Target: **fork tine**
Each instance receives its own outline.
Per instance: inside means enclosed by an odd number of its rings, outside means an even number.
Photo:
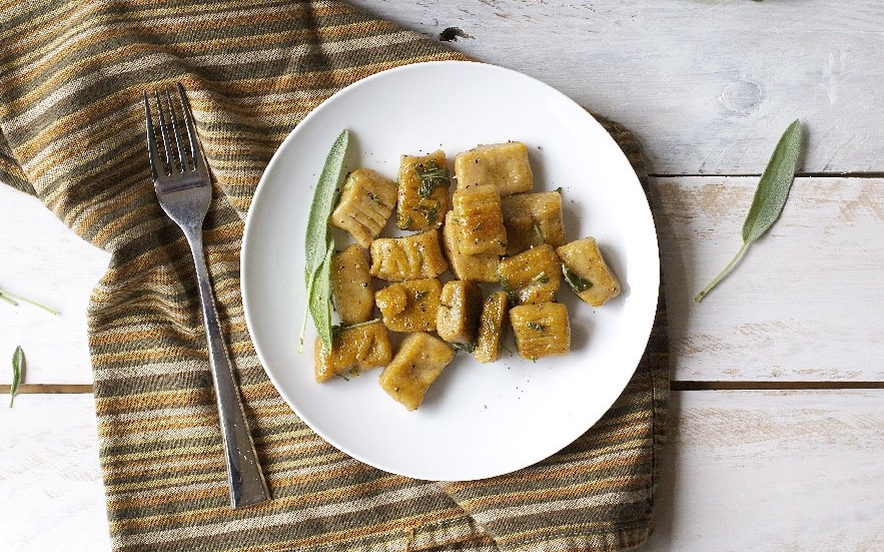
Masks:
[[[183,140],[179,128],[179,122],[175,107],[168,87],[165,91],[167,104],[169,108],[169,118],[171,123],[172,135],[177,153],[181,173],[186,172],[190,170],[190,166],[188,160],[187,153],[184,148]],[[191,149],[192,152],[192,144]]]
[[[197,136],[193,122],[192,112],[187,99],[185,91],[181,83],[176,83],[176,85],[181,103],[183,116],[188,136],[189,146],[193,156],[194,169],[204,173],[208,172],[204,154],[202,150],[200,142]]]
[[[144,105],[149,158],[153,177],[155,179],[165,175],[165,167],[161,159],[157,150],[157,146],[152,119],[150,105],[146,91],[143,95]]]
[[[154,90],[154,96],[159,118],[159,128],[164,148],[165,157],[164,161],[166,165],[169,174],[174,174],[174,168],[171,150],[167,124],[161,98],[158,92]]]
[[[167,177],[187,172],[194,171],[205,176],[209,175],[208,168],[193,121],[193,117],[184,88],[180,83],[176,83],[178,102],[174,100],[169,88],[153,92],[153,102],[147,92],[143,94],[150,160],[154,179]],[[152,111],[152,106],[156,111],[156,126]],[[163,144],[161,153],[158,137]]]

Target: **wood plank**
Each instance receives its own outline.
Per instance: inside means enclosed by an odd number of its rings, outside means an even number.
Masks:
[[[779,135],[795,117],[803,120],[809,130],[805,172],[884,171],[884,159],[877,149],[884,140],[884,126],[869,111],[880,105],[884,71],[880,60],[884,39],[879,26],[884,17],[884,4],[875,0],[840,2],[813,0],[776,2],[655,0],[536,1],[454,0],[443,2],[357,0],[350,2],[436,39],[449,26],[459,29],[470,38],[458,38],[453,47],[485,61],[522,71],[554,86],[582,104],[633,129],[644,145],[653,171],[663,174],[760,174]]]
[[[884,381],[884,317],[880,308],[884,303],[884,288],[878,284],[884,269],[884,242],[877,238],[884,235],[884,181],[877,179],[839,178],[797,178],[782,216],[767,235],[754,244],[734,272],[699,304],[691,298],[726,265],[739,248],[741,228],[758,178],[715,177],[655,178],[654,188],[659,208],[657,222],[668,304],[674,380],[749,381]]]
[[[3,550],[23,551],[63,550],[73,552],[110,551],[110,542],[99,461],[97,432],[93,397],[89,395],[20,395],[12,408],[0,407],[0,427],[2,431],[0,442],[0,512],[0,532],[3,536]]]
[[[46,383],[87,384],[93,381],[87,343],[86,313],[91,292],[107,268],[109,255],[86,242],[65,226],[37,199],[0,183],[0,253],[3,259],[3,270],[0,276],[1,288],[47,305],[60,312],[57,316],[23,303],[16,307],[0,301],[0,366],[7,366],[17,345],[21,345],[26,356],[27,370],[25,381],[33,384]],[[0,384],[8,384],[11,380],[11,370],[1,369]]]
[[[807,550],[870,552],[884,550],[884,539],[880,515],[884,510],[884,494],[880,493],[884,472],[884,413],[881,408],[884,390],[867,391],[729,392],[680,392],[672,394],[670,436],[661,474],[655,532],[639,552],[669,552],[675,550],[696,550],[773,552]]]
[[[701,391],[673,392],[670,410],[669,431],[658,491],[655,532],[640,552],[683,550],[754,550],[760,552],[789,550],[876,551],[884,548],[878,513],[884,510],[884,496],[878,491],[884,476],[884,413],[881,409],[884,391]],[[0,531],[9,550],[105,551],[109,549],[92,400],[88,395],[20,396],[13,409],[0,408],[0,465],[6,466],[0,476]]]
[[[869,237],[884,235],[884,180],[852,178],[798,178],[785,212],[769,236],[757,242],[734,273],[700,305],[692,301],[693,295],[725,265],[738,248],[740,227],[758,179],[737,177],[655,178],[654,188],[659,210],[657,219],[668,301],[675,381],[884,381],[884,368],[877,360],[884,351],[884,319],[876,309],[884,294],[877,282],[884,266],[884,243]],[[28,359],[27,384],[87,384],[91,382],[85,327],[87,297],[106,266],[107,254],[81,242],[34,199],[0,186],[0,200],[8,198],[20,207],[4,209],[0,246],[10,262],[2,284],[60,308],[62,315],[54,318],[35,308],[0,305],[0,361],[22,343]],[[0,384],[8,384],[12,371],[0,370]]]

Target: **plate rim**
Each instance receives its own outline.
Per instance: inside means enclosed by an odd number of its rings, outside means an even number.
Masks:
[[[258,359],[265,373],[282,399],[296,415],[314,432],[334,447],[357,460],[385,471],[419,479],[446,480],[451,478],[426,477],[425,473],[400,471],[377,465],[372,459],[316,428],[310,419],[281,387],[280,382],[254,333],[248,288],[250,272],[246,265],[250,256],[251,241],[250,236],[254,231],[255,206],[259,201],[276,166],[280,161],[281,152],[285,152],[289,143],[295,140],[301,128],[309,127],[310,120],[321,116],[322,112],[335,102],[337,98],[355,87],[369,85],[376,80],[386,78],[392,74],[419,70],[427,66],[481,66],[481,70],[503,71],[530,80],[577,107],[598,127],[618,151],[629,168],[630,182],[621,184],[638,186],[646,208],[641,215],[647,216],[652,230],[653,256],[654,271],[650,276],[654,288],[652,308],[640,341],[642,345],[635,357],[634,365],[628,371],[624,370],[623,386],[619,386],[613,399],[592,422],[563,446],[578,438],[597,423],[623,393],[638,368],[648,346],[652,331],[661,292],[659,242],[659,234],[651,208],[650,199],[626,154],[611,134],[592,113],[560,91],[538,79],[517,71],[500,66],[476,61],[445,60],[411,63],[380,71],[357,81],[337,91],[311,110],[287,135],[274,152],[262,173],[246,215],[240,254],[240,290],[247,329]],[[460,480],[477,480],[513,472],[531,465],[557,453],[561,448],[554,451],[545,451],[532,456],[533,459],[516,467],[474,476],[456,478]]]

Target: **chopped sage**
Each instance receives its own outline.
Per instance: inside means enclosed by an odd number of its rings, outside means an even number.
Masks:
[[[17,346],[12,357],[12,363],[13,375],[10,387],[10,398],[9,407],[13,407],[13,401],[18,392],[21,383],[23,378],[24,362],[24,356],[21,346]]]
[[[779,217],[785,205],[794,177],[795,170],[802,145],[802,129],[799,121],[795,119],[786,130],[780,139],[761,177],[742,229],[742,244],[736,255],[716,277],[701,291],[695,297],[695,301],[699,302],[725,277],[731,272],[746,252],[750,244],[764,235]]]
[[[331,258],[334,251],[334,241],[328,222],[332,210],[338,199],[349,138],[349,132],[345,128],[335,140],[328,154],[317,183],[308,217],[305,241],[305,280],[307,295],[307,309],[311,316],[324,348],[330,351],[332,347]],[[304,335],[307,313],[299,340],[299,352],[303,349]]]
[[[474,342],[460,343],[456,342],[450,344],[457,350],[463,351],[469,353],[473,353],[478,345]]]
[[[499,280],[498,282],[502,290],[507,291],[510,289],[510,284],[509,280],[506,276],[500,275],[498,275]]]
[[[532,224],[532,228],[538,243],[544,243],[544,237],[542,231],[539,224],[535,220]]]
[[[430,197],[437,186],[443,184],[448,184],[449,180],[449,175],[446,168],[437,166],[435,161],[431,160],[425,164],[421,163],[415,166],[415,171],[421,180],[421,183],[418,189],[418,194],[421,198],[426,199]]]
[[[593,286],[592,282],[582,277],[572,270],[562,262],[562,270],[564,279],[574,293],[578,294],[589,289]]]
[[[434,225],[438,220],[439,212],[441,208],[441,204],[438,202],[433,202],[432,205],[427,206],[422,204],[419,207],[424,216],[424,217],[429,225]]]

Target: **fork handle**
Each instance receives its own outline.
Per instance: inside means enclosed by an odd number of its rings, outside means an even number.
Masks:
[[[183,229],[191,250],[195,265],[202,313],[207,338],[211,371],[213,378],[227,465],[231,505],[236,508],[262,503],[270,500],[270,494],[261,469],[245,417],[241,399],[221,330],[204,255],[201,226]]]

